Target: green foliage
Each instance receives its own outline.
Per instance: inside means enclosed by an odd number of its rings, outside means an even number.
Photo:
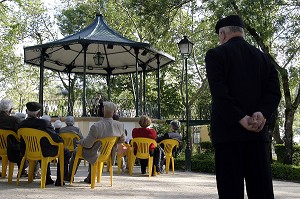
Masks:
[[[272,175],[274,179],[284,180],[295,181],[299,182],[300,180],[300,166],[290,165],[285,165],[281,163],[276,162],[271,165],[272,171]],[[192,168],[191,166],[192,171],[196,172],[200,172],[209,173],[215,174],[215,169],[214,154],[212,153],[202,153],[204,154],[199,154],[192,157]],[[175,159],[175,168],[177,169],[184,170],[185,168],[185,160],[184,156],[181,156]]]
[[[76,4],[76,6],[67,8],[62,10],[62,12],[56,16],[58,20],[58,25],[60,28],[61,33],[65,36],[72,34],[81,30],[91,23],[95,17],[96,11],[96,6],[95,4],[85,3],[79,3],[81,4]]]
[[[192,171],[198,172],[211,173],[215,173],[215,167],[214,158],[214,154],[210,153],[202,153],[204,154],[199,154],[192,157],[192,168],[191,166]],[[181,156],[181,157],[175,159],[175,168],[177,169],[181,169],[181,170],[185,169],[185,161],[184,157]]]
[[[211,142],[200,142],[201,151],[208,152],[214,152],[214,149]]]
[[[203,152],[199,154],[193,156],[192,159],[195,160],[207,160],[214,161],[214,157],[215,157],[213,152],[208,151],[204,151],[206,152]]]
[[[273,163],[272,166],[272,174],[274,179],[286,180],[295,181],[300,181],[300,168],[299,166],[289,165],[285,165],[281,163]]]
[[[292,159],[293,165],[300,166],[300,145],[294,145],[293,148],[293,152]]]
[[[285,154],[283,153],[285,153],[284,150],[285,152],[284,144],[277,144],[273,147],[275,148],[275,152],[277,156],[277,161],[281,163],[285,162],[284,161]]]
[[[153,123],[153,128],[156,130],[158,138],[159,136],[163,136],[164,134],[169,132],[170,130],[170,126],[171,125],[167,124],[165,120],[156,120],[154,124]]]
[[[285,159],[285,145],[283,144],[277,144],[273,147],[275,148],[275,152],[277,156],[277,162],[282,163],[284,163]],[[294,144],[293,147],[293,152],[292,156],[293,164],[294,165],[300,166],[300,146]]]

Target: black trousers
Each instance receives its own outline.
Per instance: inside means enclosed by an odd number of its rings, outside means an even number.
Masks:
[[[215,145],[215,156],[216,176],[219,199],[244,199],[244,181],[246,184],[246,188],[248,199],[274,199],[272,180],[270,159],[269,154],[269,143],[260,141],[251,141],[247,142],[236,142],[224,143]]]
[[[69,150],[65,148],[64,149],[64,178],[67,178],[69,174],[69,169],[68,171],[69,165],[69,161],[71,157],[71,154]],[[58,160],[57,169],[57,180],[61,181],[59,180],[61,180],[60,177],[60,164]],[[47,175],[49,174],[47,171]]]

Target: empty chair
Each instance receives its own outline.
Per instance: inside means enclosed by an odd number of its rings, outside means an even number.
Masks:
[[[175,139],[166,139],[164,140],[163,140],[159,143],[160,145],[163,144],[164,151],[166,156],[166,173],[167,175],[169,171],[170,161],[171,159],[172,163],[172,170],[174,175],[174,163],[173,150],[175,147],[179,147],[179,141]]]

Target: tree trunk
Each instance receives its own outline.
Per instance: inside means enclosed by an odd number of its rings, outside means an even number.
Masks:
[[[271,139],[273,137],[276,144],[282,144],[284,143],[280,136],[279,125],[278,110],[274,113],[274,119],[270,122],[268,130],[270,135],[271,135]]]
[[[282,144],[284,143],[280,136],[279,125],[279,119],[276,119],[275,126],[275,127],[272,133],[272,137],[274,138],[276,144]]]
[[[284,130],[285,134],[283,138],[285,146],[285,154],[284,163],[287,164],[292,164],[293,146],[293,129],[292,129],[294,118],[295,110],[291,108],[287,107],[285,111],[285,117]]]

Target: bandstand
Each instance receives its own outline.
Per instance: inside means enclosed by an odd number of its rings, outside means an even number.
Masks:
[[[59,40],[47,43],[24,48],[24,62],[30,64],[40,67],[39,101],[45,110],[47,105],[44,104],[44,93],[43,89],[44,79],[44,69],[49,69],[54,71],[67,73],[69,78],[69,91],[70,91],[70,73],[76,73],[83,74],[83,80],[82,111],[82,116],[87,117],[86,80],[86,74],[105,75],[108,89],[108,100],[110,100],[111,93],[110,86],[111,77],[114,75],[126,74],[131,73],[135,74],[135,117],[139,117],[139,107],[141,106],[144,113],[146,108],[145,89],[145,80],[146,72],[151,71],[156,72],[158,97],[157,102],[157,114],[156,118],[161,119],[160,108],[160,69],[176,60],[171,56],[154,48],[149,43],[138,42],[125,38],[107,25],[101,14],[97,14],[93,22],[88,26],[82,30],[76,33]],[[142,96],[139,96],[138,88],[139,84],[138,79],[139,73],[143,73],[143,89]],[[74,115],[70,110],[70,92],[68,94],[68,114]]]

